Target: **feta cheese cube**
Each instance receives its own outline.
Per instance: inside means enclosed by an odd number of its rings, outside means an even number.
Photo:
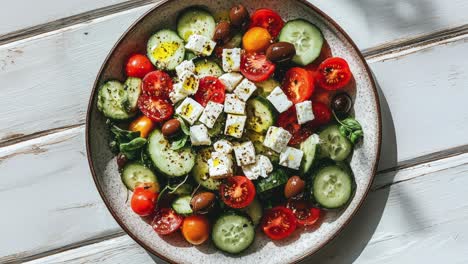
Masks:
[[[236,86],[240,83],[243,78],[242,74],[234,72],[230,72],[232,73],[226,73],[220,76],[219,78],[225,86],[226,87],[226,91],[231,92],[233,91]]]
[[[315,118],[314,117],[312,106],[312,102],[310,101],[303,101],[305,102],[298,103],[295,105],[296,109],[296,113],[298,121],[299,124],[303,124],[307,122],[311,121]]]
[[[217,152],[213,152],[210,159],[208,160],[209,172],[210,177],[215,179],[229,177],[233,175],[233,163],[231,155],[229,155]]]
[[[183,88],[183,84],[181,83],[177,83],[173,85],[173,90],[169,93],[169,97],[172,103],[175,104],[180,101],[184,99],[189,95]]]
[[[193,72],[195,71],[195,66],[192,60],[185,60],[175,68],[177,76],[180,78],[182,75],[182,73],[186,71]]]
[[[219,116],[223,111],[224,105],[222,104],[216,103],[212,101],[209,101],[200,117],[199,121],[203,123],[209,128],[213,128],[214,125]]]
[[[256,158],[256,162],[252,164],[248,165],[242,166],[242,169],[246,177],[251,180],[255,180],[260,176],[264,178],[268,177],[268,174],[272,172],[273,170],[273,166],[269,158],[263,155],[258,155]]]
[[[191,142],[193,146],[207,145],[211,145],[211,140],[209,136],[207,127],[205,125],[201,124],[199,125],[191,126],[190,129],[190,136]]]
[[[221,153],[226,154],[230,154],[232,151],[233,147],[232,143],[226,140],[220,140],[216,142],[213,145],[215,151]]]
[[[239,99],[237,95],[231,94],[226,94],[225,99],[224,108],[224,112],[231,114],[236,114],[241,115],[245,114],[245,106],[246,108],[245,102]]]
[[[224,71],[226,72],[239,71],[240,69],[241,53],[241,49],[239,48],[234,48],[232,49],[223,49],[222,56],[222,66]]]
[[[256,161],[255,153],[255,149],[253,144],[250,140],[245,142],[238,145],[233,148],[235,154],[236,160],[238,166],[243,166],[255,163]]]
[[[245,101],[247,101],[252,94],[257,88],[254,83],[248,80],[249,79],[245,79],[241,81],[239,85],[235,88],[234,93],[236,95],[242,100]]]
[[[199,118],[203,111],[203,107],[197,102],[191,98],[186,98],[179,106],[176,110],[176,114],[180,115],[183,119],[184,119],[191,125],[193,125],[195,121]]]
[[[279,164],[282,166],[297,170],[300,167],[303,155],[303,151],[295,148],[290,147],[286,147],[284,151],[280,154],[279,160]]]
[[[208,38],[202,35],[192,34],[189,38],[186,45],[185,44],[185,48],[193,52],[197,55],[204,56],[210,56],[214,49],[217,43]]]
[[[247,117],[242,115],[234,115],[228,114],[225,127],[224,134],[230,136],[237,138],[241,138],[243,133],[244,128]]]
[[[180,83],[182,83],[182,87],[187,94],[192,95],[196,93],[198,89],[199,85],[199,79],[197,75],[196,76],[193,72],[187,71],[185,71],[181,74],[180,79]]]
[[[270,126],[267,132],[264,140],[263,145],[279,153],[283,151],[287,146],[288,143],[292,136],[291,133],[284,129],[280,127]]]
[[[277,87],[273,89],[273,91],[267,97],[267,98],[280,113],[284,112],[290,108],[293,104],[287,97],[280,87]]]

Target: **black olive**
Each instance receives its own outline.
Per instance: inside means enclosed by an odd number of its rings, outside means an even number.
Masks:
[[[346,93],[340,93],[336,95],[335,95],[332,101],[332,108],[337,115],[341,116],[345,116],[348,114],[352,107],[353,103],[351,97]]]

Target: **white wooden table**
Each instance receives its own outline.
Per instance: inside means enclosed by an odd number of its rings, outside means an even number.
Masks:
[[[3,3],[0,13],[0,206],[0,263],[20,262],[43,263],[162,263],[140,247],[120,229],[105,207],[94,186],[85,157],[84,134],[85,111],[93,81],[101,64],[111,47],[128,26],[153,5],[155,1],[141,0],[126,2],[122,0],[44,0],[40,1],[16,0]],[[306,262],[322,263],[468,263],[468,85],[468,0],[310,0],[343,26],[362,50],[374,73],[380,88],[384,125],[382,159],[373,189],[363,207],[345,230],[330,244]]]

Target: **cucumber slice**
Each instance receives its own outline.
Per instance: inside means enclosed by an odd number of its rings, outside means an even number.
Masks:
[[[165,70],[173,70],[184,60],[185,49],[183,40],[173,31],[166,29],[164,29],[159,31],[152,36],[150,38],[147,45],[147,56],[151,61],[158,69]]]
[[[334,165],[330,165],[322,168],[314,175],[312,193],[317,203],[326,208],[331,209],[339,208],[347,204],[351,197],[353,192],[353,186],[354,182],[351,171],[343,166]]]
[[[155,129],[148,138],[148,152],[153,163],[157,170],[169,177],[176,177],[183,176],[187,174],[191,171],[194,166],[195,162],[195,152],[189,147],[185,147],[181,149],[177,150],[173,150],[170,148],[171,144],[165,139],[160,129]]]
[[[125,108],[127,112],[135,112],[137,109],[137,102],[142,90],[141,89],[142,80],[140,78],[130,77],[129,77],[124,84],[124,90],[126,91],[127,95],[127,99],[124,104]]]
[[[191,60],[196,58],[197,57],[194,53],[190,51],[186,51],[185,53],[184,60]]]
[[[178,214],[183,215],[188,215],[193,213],[190,204],[192,198],[190,195],[187,195],[179,197],[173,201],[172,206],[172,207]]]
[[[189,38],[192,34],[202,35],[210,39],[212,39],[214,35],[216,25],[214,17],[208,12],[204,10],[197,8],[189,8],[182,13],[178,18],[177,25],[177,29],[179,36],[183,38],[183,40],[187,42]]]
[[[279,160],[279,155],[275,152],[269,148],[263,145],[263,140],[264,142],[265,135],[249,130],[248,130],[244,133],[246,138],[246,139],[251,141],[253,143],[255,150],[256,154],[260,155],[264,155],[268,157],[273,164],[278,164]]]
[[[125,185],[129,190],[133,191],[138,183],[154,183],[157,185],[157,189],[159,189],[159,184],[157,178],[153,172],[148,168],[139,163],[135,162],[130,163],[126,164],[122,172],[122,180]]]
[[[241,211],[245,212],[251,219],[253,223],[255,226],[259,224],[261,219],[263,215],[263,208],[261,204],[257,198],[256,198],[246,207],[241,209]]]
[[[288,177],[286,173],[283,169],[276,169],[266,178],[261,178],[257,180],[256,185],[256,191],[260,193],[268,191],[278,187],[284,184],[288,181]]]
[[[97,105],[99,110],[107,117],[116,120],[125,120],[135,115],[135,113],[131,113],[127,112],[124,105],[127,100],[127,94],[123,86],[120,82],[116,81],[108,81],[101,86],[99,90],[98,97]]]
[[[242,39],[242,33],[238,32],[225,44],[225,47],[230,48],[239,48],[241,47]]]
[[[255,236],[255,232],[254,227],[251,221],[246,217],[235,214],[226,214],[219,217],[215,223],[212,230],[212,239],[216,247],[223,251],[234,254],[239,253],[246,249],[251,245],[254,240]]]
[[[273,105],[266,99],[260,96],[259,96],[247,101],[246,111],[247,113],[247,122],[246,126],[248,130],[249,129],[259,133],[265,133],[269,127],[275,124],[276,120],[276,112]]]
[[[210,178],[209,174],[209,170],[208,161],[211,157],[211,153],[214,150],[210,147],[207,147],[200,150],[196,156],[196,160],[195,165],[191,173],[196,182],[202,186],[210,190],[218,190],[220,185],[222,182],[221,180],[217,180]]]
[[[255,83],[255,84],[259,90],[259,94],[264,97],[266,98],[271,92],[273,89],[281,85],[279,82],[272,78],[270,78],[265,81]]]
[[[304,66],[314,61],[320,55],[324,40],[321,32],[316,26],[305,20],[301,19],[295,19],[287,22],[281,31],[279,37],[279,41],[289,42],[294,45],[296,50],[296,54],[293,58],[292,61],[300,65]]]
[[[198,59],[194,61],[195,67],[195,74],[196,74],[201,78],[207,76],[213,76],[218,77],[222,75],[224,73],[222,69],[217,63],[212,60],[206,59]]]
[[[300,173],[303,175],[309,172],[316,158],[316,155],[318,147],[317,146],[319,142],[319,137],[315,134],[310,136],[304,141],[300,144],[300,149],[303,151],[304,155],[301,164],[300,169]]]
[[[346,159],[350,154],[353,148],[353,146],[349,139],[343,136],[336,125],[331,125],[324,130],[319,134],[320,140],[320,152],[321,156],[329,158],[336,161],[342,161]]]
[[[210,137],[215,138],[220,136],[223,135],[225,125],[226,121],[226,114],[222,113],[221,113],[213,127],[208,129],[208,133]]]

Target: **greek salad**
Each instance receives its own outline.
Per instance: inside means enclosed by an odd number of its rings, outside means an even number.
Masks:
[[[99,88],[97,106],[107,120],[111,136],[110,148],[115,154],[123,183],[130,192],[130,207],[137,215],[149,218],[153,229],[159,236],[179,232],[191,244],[198,245],[211,240],[218,249],[233,254],[241,252],[250,246],[256,237],[256,229],[273,240],[285,239],[293,233],[320,224],[320,220],[327,211],[344,208],[352,198],[356,183],[348,162],[354,147],[363,137],[362,127],[351,115],[353,103],[352,96],[347,92],[354,84],[352,72],[344,58],[333,57],[320,29],[305,19],[296,19],[285,22],[277,12],[266,8],[250,11],[241,5],[235,5],[224,15],[216,18],[208,11],[195,6],[179,13],[175,27],[160,29],[147,40],[147,54],[133,54],[125,64],[126,79],[123,83],[116,80],[108,80]]]

